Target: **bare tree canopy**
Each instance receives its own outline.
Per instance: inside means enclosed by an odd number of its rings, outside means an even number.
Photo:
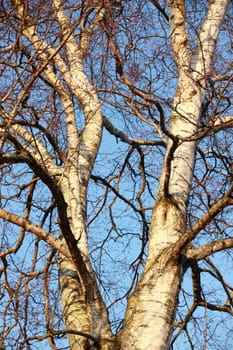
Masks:
[[[0,349],[141,350],[228,349],[232,347],[233,286],[232,275],[233,222],[232,217],[233,193],[233,4],[228,0],[196,1],[172,0],[124,0],[120,1],[100,0],[75,1],[51,0],[14,0],[0,2],[0,207]]]

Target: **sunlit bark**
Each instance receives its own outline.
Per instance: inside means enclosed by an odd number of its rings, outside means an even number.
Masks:
[[[55,348],[51,337],[56,334],[67,334],[71,350],[97,349],[102,350],[165,350],[169,348],[181,283],[188,262],[197,261],[221,250],[233,247],[233,238],[218,239],[197,248],[189,244],[221,211],[233,204],[232,196],[233,186],[229,187],[223,196],[210,205],[204,214],[189,229],[187,223],[187,213],[193,177],[197,144],[204,137],[232,127],[233,117],[223,115],[209,121],[202,125],[201,118],[203,103],[206,95],[208,79],[212,72],[213,58],[220,29],[229,1],[209,1],[207,14],[196,36],[196,43],[191,42],[187,28],[186,1],[168,0],[168,15],[157,1],[150,1],[169,23],[171,47],[178,74],[176,90],[172,104],[169,126],[164,121],[164,113],[159,101],[135,86],[125,72],[120,50],[114,38],[114,26],[108,25],[107,21],[113,14],[111,1],[94,1],[81,6],[80,15],[72,24],[62,0],[52,0],[54,20],[59,28],[60,37],[54,48],[41,34],[31,19],[25,1],[14,0],[14,9],[22,26],[22,35],[30,44],[39,68],[32,75],[11,113],[1,109],[1,117],[4,121],[0,126],[1,150],[6,142],[15,154],[6,153],[1,156],[0,165],[25,164],[48,188],[56,204],[60,237],[56,238],[48,231],[30,221],[29,216],[31,197],[27,200],[24,218],[0,207],[0,217],[43,240],[58,254],[57,265],[65,330],[54,332],[48,328],[48,334],[36,339],[49,338],[51,346]],[[100,293],[91,260],[88,242],[87,217],[87,191],[100,144],[104,127],[113,135],[140,153],[140,147],[145,145],[166,147],[157,194],[150,222],[147,257],[141,277],[129,297],[123,324],[118,334],[112,334],[107,307]],[[85,70],[85,59],[88,52],[91,36],[98,30],[103,31],[116,64],[116,80],[121,81],[135,98],[124,96],[125,104],[138,119],[154,129],[158,135],[158,140],[145,140],[127,135],[103,116],[103,107],[100,102],[97,89]],[[56,162],[43,140],[31,131],[38,121],[23,125],[24,119],[19,124],[15,119],[26,94],[38,77],[45,80],[47,85],[57,94],[65,116],[66,138],[66,152],[61,150],[50,138],[50,147],[57,153],[62,165]],[[143,222],[145,208],[138,207],[122,195],[116,186],[97,176],[93,176],[94,181],[101,180],[117,196],[139,214]],[[228,312],[231,303],[217,307],[200,299],[200,288],[194,294],[194,309],[198,306]],[[160,118],[160,122],[152,116],[150,120],[143,115],[145,109],[149,108],[155,106]],[[83,119],[79,126],[73,100],[78,100]],[[48,290],[47,280],[44,289],[47,306],[46,321],[49,325]],[[136,196],[139,204],[141,188],[145,187],[145,169],[143,169],[142,182]],[[17,243],[15,247],[0,255],[2,259],[19,248]],[[191,309],[183,324],[179,325],[183,330],[194,311]],[[143,160],[141,156],[139,169],[141,172]],[[143,104],[140,114],[137,106]],[[231,295],[225,287],[228,300]],[[27,343],[32,339],[25,337]],[[79,32],[74,33],[79,25]],[[37,130],[45,132],[41,127]]]
[[[125,319],[125,324],[122,334],[122,349],[130,349],[141,350],[151,348],[160,350],[169,349],[169,341],[176,304],[184,266],[179,251],[173,251],[173,245],[184,235],[186,228],[186,214],[193,173],[195,157],[195,141],[191,141],[195,136],[198,129],[202,104],[205,93],[204,84],[206,75],[211,70],[212,58],[215,49],[215,45],[221,23],[229,1],[212,2],[200,35],[201,47],[197,44],[196,53],[192,54],[189,47],[189,39],[186,32],[185,4],[181,1],[170,1],[169,6],[173,49],[179,72],[179,78],[176,93],[174,100],[169,132],[171,136],[168,146],[161,178],[157,202],[153,212],[150,231],[149,252],[146,268],[136,289],[129,301]],[[198,84],[200,80],[204,81],[202,85]]]

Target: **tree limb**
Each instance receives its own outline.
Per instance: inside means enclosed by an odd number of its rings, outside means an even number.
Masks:
[[[112,124],[110,120],[105,117],[103,117],[103,124],[107,131],[111,134],[120,139],[121,141],[126,143],[130,145],[139,145],[160,146],[164,146],[165,148],[166,144],[162,141],[150,140],[145,140],[130,138],[123,132],[117,128]]]
[[[194,247],[188,248],[185,254],[185,256],[189,259],[193,259],[200,260],[209,256],[224,249],[228,249],[233,248],[233,238],[225,238],[227,239],[222,239],[212,242],[208,243],[196,248]]]
[[[174,255],[180,253],[184,248],[187,244],[189,242],[195,238],[200,231],[204,229],[209,222],[216,216],[217,216],[219,212],[227,206],[232,205],[233,205],[232,193],[233,191],[233,184],[223,197],[216,201],[208,210],[192,227],[192,228],[185,232],[175,244],[173,249]]]
[[[63,255],[67,257],[67,258],[71,258],[71,256],[67,250],[59,243],[57,239],[48,232],[43,229],[40,227],[34,224],[29,220],[0,208],[0,218],[18,226],[25,230],[34,234],[40,239],[44,241]],[[0,253],[0,258],[5,255],[3,254],[5,253]]]
[[[157,0],[150,0],[150,1],[158,10],[164,17],[166,20],[167,21],[169,21],[169,17],[166,12],[164,8],[163,9]]]

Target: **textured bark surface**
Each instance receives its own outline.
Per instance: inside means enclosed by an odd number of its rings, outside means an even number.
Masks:
[[[179,289],[182,280],[183,262],[181,252],[174,251],[174,245],[182,236],[186,229],[186,222],[187,206],[193,174],[195,155],[197,130],[200,120],[202,102],[205,95],[205,86],[199,83],[211,69],[213,54],[220,25],[227,7],[228,1],[217,2],[213,1],[210,5],[206,20],[200,33],[200,39],[203,45],[201,49],[197,47],[194,55],[188,46],[188,40],[185,25],[185,4],[180,1],[170,1],[170,10],[172,41],[174,53],[179,71],[179,78],[176,93],[174,100],[169,132],[172,137],[168,146],[159,188],[157,202],[153,212],[150,233],[148,260],[144,272],[138,285],[129,300],[123,330],[121,336],[121,349],[128,350],[132,349],[139,350],[151,349],[156,350],[164,350],[169,349],[169,338],[171,334],[174,313],[176,308]]]
[[[67,151],[55,149],[63,165],[58,165],[43,142],[29,132],[30,126],[25,129],[23,123],[13,123],[15,115],[10,116],[5,112],[1,112],[7,123],[0,126],[0,132],[5,138],[6,128],[11,130],[6,138],[16,153],[11,159],[13,163],[25,163],[51,192],[56,205],[60,232],[60,239],[55,239],[53,235],[27,220],[0,208],[0,217],[32,233],[38,238],[46,242],[59,253],[57,264],[63,316],[71,350],[169,350],[170,342],[181,283],[186,265],[184,257],[197,260],[225,247],[232,247],[233,243],[232,239],[196,249],[187,244],[216,216],[219,211],[232,203],[232,188],[208,210],[207,214],[189,230],[187,226],[187,211],[194,171],[196,147],[200,137],[200,128],[202,108],[207,89],[206,80],[211,73],[214,53],[219,32],[229,1],[210,1],[206,16],[199,30],[197,43],[191,47],[190,40],[187,29],[186,6],[185,1],[169,0],[167,17],[170,29],[171,45],[178,73],[176,90],[171,109],[170,124],[161,128],[167,138],[166,143],[161,137],[161,145],[167,145],[156,198],[150,222],[147,259],[141,277],[129,297],[122,329],[116,335],[112,333],[107,307],[100,293],[89,251],[87,221],[87,190],[100,145],[104,123],[107,130],[132,147],[132,153],[136,149],[141,156],[140,149],[133,140],[120,132],[108,121],[104,120],[101,106],[96,88],[85,70],[85,60],[88,50],[91,35],[99,30],[105,31],[116,66],[117,79],[121,80],[130,92],[135,94],[137,102],[143,104],[140,99],[145,98],[145,110],[151,103],[148,96],[142,91],[131,84],[123,70],[116,44],[112,38],[113,28],[111,34],[107,33],[106,14],[112,5],[110,1],[94,1],[86,7],[82,4],[86,16],[72,26],[64,9],[64,0],[52,0],[52,8],[62,37],[59,47],[54,48],[39,34],[33,21],[28,23],[29,15],[25,17],[27,7],[25,1],[13,0],[14,8],[22,24],[22,35],[30,44],[40,65],[43,78],[59,97],[65,117]],[[77,117],[72,98],[77,100],[83,117],[82,126],[78,126]],[[219,124],[232,126],[232,121],[222,119],[213,124],[213,129],[218,130]],[[1,164],[9,162],[8,153],[1,159]],[[116,193],[118,184],[111,185],[109,181],[109,187]],[[114,10],[122,11],[122,4],[115,4]],[[154,5],[164,15],[164,11],[155,0]],[[74,31],[79,24],[81,29],[75,36]],[[34,83],[33,78],[28,84],[29,89]],[[141,207],[134,212],[142,213]],[[57,75],[51,61],[59,72]],[[88,21],[92,24],[86,30]],[[202,129],[209,134],[212,131]],[[160,111],[156,100],[155,105]]]

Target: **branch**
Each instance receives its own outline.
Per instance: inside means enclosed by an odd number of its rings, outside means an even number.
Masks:
[[[233,116],[223,116],[217,118],[213,121],[208,122],[210,123],[205,124],[198,129],[197,134],[193,137],[188,140],[192,141],[193,140],[194,141],[199,140],[203,138],[208,135],[211,135],[218,132],[222,130],[229,129],[233,128]]]
[[[40,227],[34,224],[29,220],[0,208],[0,218],[18,226],[25,230],[34,234],[40,239],[41,239],[47,243],[53,248],[57,250],[60,253],[70,259],[71,257],[68,251],[59,243],[57,239],[48,232],[43,229]],[[5,255],[4,253],[0,253],[0,258]]]
[[[222,275],[218,269],[215,265],[209,258],[204,258],[205,262],[210,266],[212,270],[207,269],[201,269],[201,272],[206,272],[208,273],[220,282],[227,296],[227,299],[225,305],[231,306],[232,302],[231,304],[232,285],[231,287],[224,279]]]
[[[117,197],[123,201],[131,207],[135,212],[140,213],[140,214],[146,210],[152,210],[152,207],[142,208],[137,208],[130,200],[126,198],[118,192],[119,191],[106,180],[103,178],[99,176],[96,176],[92,174],[90,178],[96,182],[100,182],[105,186],[111,190],[116,196]]]
[[[56,56],[55,61],[73,93],[77,98],[81,104],[85,118],[85,124],[79,138],[76,132],[77,127],[75,115],[73,112],[71,122],[67,122],[67,132],[69,140],[69,152],[77,162],[77,157],[83,184],[87,184],[89,179],[99,146],[102,134],[102,112],[96,89],[90,82],[85,72],[83,61],[89,44],[90,35],[98,26],[98,25],[103,18],[105,11],[101,6],[97,8],[94,20],[88,29],[80,28],[83,30],[79,45],[77,42],[73,32],[75,28],[71,23],[69,18],[67,17],[63,7],[63,1],[59,0],[53,0],[53,4],[57,18],[61,28],[62,35],[65,37],[69,32],[70,34],[65,43],[69,67],[69,72],[61,57]],[[73,26],[72,32],[70,33],[70,28]]]
[[[215,305],[210,303],[203,300],[198,303],[198,306],[200,306],[208,309],[213,311],[217,311],[224,312],[228,313],[233,316],[233,310],[231,310],[228,306],[224,305],[223,306],[219,305]]]
[[[30,88],[38,76],[40,76],[43,71],[55,91],[57,91],[61,99],[67,119],[67,132],[69,144],[74,145],[73,149],[78,149],[78,135],[75,114],[72,101],[63,84],[57,77],[53,69],[50,64],[53,60],[57,65],[66,80],[71,86],[71,75],[65,62],[59,54],[59,51],[63,48],[73,35],[73,32],[77,25],[77,21],[63,32],[62,39],[58,47],[54,49],[41,39],[36,30],[35,26],[29,18],[26,19],[30,22],[30,26],[26,26],[23,29],[23,34],[32,44],[40,62],[40,66],[26,85],[26,91]],[[18,0],[15,0],[19,17],[23,20],[26,12],[25,5]],[[16,110],[19,103],[18,101],[14,109]],[[74,51],[76,51],[76,47],[74,47]]]
[[[66,164],[67,159],[65,153],[59,146],[55,137],[51,135],[50,131],[36,120],[35,122],[27,122],[20,120],[21,121],[16,120],[12,122],[12,125],[15,125],[14,124],[23,126],[31,128],[35,128],[41,131],[42,131],[43,135],[45,135],[50,144],[53,148],[53,149],[57,154],[60,160],[65,164]],[[36,111],[33,110],[33,112],[36,117],[36,119],[40,119],[39,118],[37,115]]]
[[[217,132],[224,129],[232,128],[233,126],[233,116],[223,116],[218,118],[214,121],[213,130],[215,132]]]
[[[204,229],[211,221],[214,217],[218,215],[226,206],[233,205],[232,193],[233,191],[233,184],[223,197],[218,200],[209,208],[207,213],[202,216],[193,226],[192,228],[185,232],[175,244],[173,248],[173,254],[175,255],[179,255],[188,243],[194,239],[200,231]]]
[[[96,338],[91,335],[91,334],[80,331],[75,330],[66,328],[68,329],[57,330],[59,331],[51,330],[46,334],[42,335],[37,335],[26,338],[25,340],[20,343],[19,349],[24,349],[24,344],[34,340],[41,341],[42,341],[51,337],[51,336],[56,337],[54,336],[59,336],[67,334],[72,334],[81,336],[86,338],[92,340],[94,344],[98,345],[99,341],[100,340]]]
[[[124,70],[124,66],[123,62],[121,58],[121,53],[118,47],[116,42],[114,41],[113,36],[111,31],[109,31],[107,27],[104,27],[104,30],[107,37],[109,41],[109,46],[113,54],[115,61],[115,66],[116,72],[120,77],[123,83],[126,84],[132,93],[146,101],[155,105],[159,112],[161,117],[165,116],[164,115],[164,112],[162,107],[157,98],[151,96],[151,92],[146,92],[137,87],[129,80],[125,74]]]
[[[197,262],[194,262],[191,267],[192,271],[192,277],[193,297],[193,302],[186,315],[184,318],[181,322],[176,322],[174,323],[174,327],[178,327],[180,328],[178,332],[176,334],[170,345],[172,346],[181,333],[182,331],[187,329],[187,325],[190,320],[192,317],[198,306],[198,304],[201,299],[201,290],[200,271]]]
[[[26,162],[26,157],[20,154],[7,154],[9,153],[0,156],[0,165],[5,166],[9,164],[13,164],[22,163]]]
[[[18,154],[6,154],[1,156],[0,160],[0,164],[8,163],[12,162],[15,163],[26,162],[44,182],[51,185],[52,181],[52,177],[58,175],[60,171],[59,167],[53,162],[49,154],[44,146],[40,140],[36,139],[33,134],[31,134],[25,129],[18,125],[13,125],[12,127],[13,131],[17,131],[17,133],[25,142],[23,143],[18,140],[17,136],[11,135],[14,133],[7,133],[6,137],[9,142],[14,148]],[[5,133],[4,127],[0,127],[0,135]]]
[[[157,0],[150,0],[150,1],[158,10],[164,17],[166,20],[167,21],[169,21],[169,17],[166,12],[164,8],[163,9]]]
[[[226,11],[229,4],[229,0],[225,0],[219,1],[215,0],[213,1],[209,1],[209,8],[204,22],[201,30],[198,37],[199,42],[195,51],[196,51],[193,56],[194,60],[192,69],[196,72],[197,76],[201,79],[205,79],[209,72],[211,68],[212,70],[212,65],[210,64],[212,60],[212,56],[216,46],[216,42],[219,32],[220,26],[223,20]]]
[[[103,117],[103,124],[107,131],[111,134],[120,139],[121,141],[126,143],[130,145],[147,145],[154,146],[156,145],[165,147],[166,145],[163,141],[149,140],[145,140],[130,138],[123,132],[114,126],[110,121],[110,120],[105,117]]]
[[[222,239],[212,242],[208,243],[196,248],[192,247],[186,250],[185,256],[189,259],[193,259],[200,260],[222,250],[233,248],[233,238],[225,238],[227,239]]]
[[[30,183],[27,197],[26,201],[26,205],[24,213],[24,219],[27,220],[28,220],[30,215],[33,197],[34,192],[36,185],[37,180],[35,176],[36,175],[33,175],[31,183]],[[25,236],[25,228],[21,227],[20,234],[19,232],[19,237],[15,245],[5,250],[2,256],[0,255],[2,257],[8,255],[12,253],[16,253],[18,251],[22,244]]]
[[[169,21],[171,33],[171,38],[172,46],[174,54],[174,58],[180,70],[182,71],[189,68],[190,64],[191,50],[189,46],[189,39],[185,24],[186,24],[185,1],[175,0],[168,1],[169,11]]]

